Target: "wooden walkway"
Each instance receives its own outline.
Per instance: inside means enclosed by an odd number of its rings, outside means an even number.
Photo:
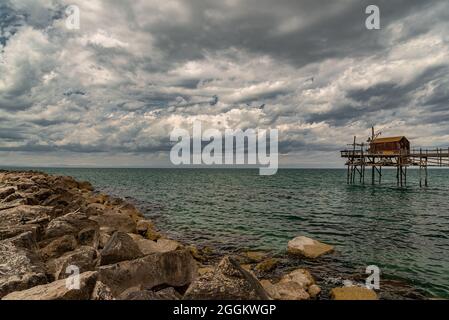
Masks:
[[[445,149],[440,148],[430,149],[412,149],[409,153],[375,154],[369,152],[368,145],[364,144],[357,144],[354,142],[351,149],[341,150],[341,157],[347,159],[347,184],[353,184],[358,182],[365,184],[365,173],[367,167],[371,167],[371,183],[375,185],[376,181],[381,184],[382,176],[382,167],[395,167],[397,172],[396,176],[397,180],[397,185],[402,187],[407,185],[407,169],[410,167],[419,167],[419,182],[420,186],[428,186],[428,167],[449,167],[449,148]]]

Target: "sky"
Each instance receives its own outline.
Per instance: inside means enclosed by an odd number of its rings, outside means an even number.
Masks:
[[[396,0],[392,1],[242,0],[201,1],[187,0],[89,0],[0,0],[0,165],[31,166],[61,166],[140,167],[169,166],[170,132],[175,128],[189,128],[196,119],[204,126],[220,130],[258,128],[279,130],[280,165],[291,167],[341,167],[344,163],[338,154],[356,135],[360,142],[367,140],[373,124],[385,136],[406,135],[415,147],[449,147],[449,1]],[[380,30],[367,30],[365,8],[372,3],[380,8]],[[68,29],[66,7],[76,5],[80,10],[80,29]]]

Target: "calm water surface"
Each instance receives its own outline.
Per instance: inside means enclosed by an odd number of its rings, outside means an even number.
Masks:
[[[337,169],[321,170],[281,170],[274,176],[259,176],[257,170],[236,169],[54,169],[40,169],[41,170],[91,181],[96,188],[124,197],[132,197],[140,203],[147,216],[156,220],[159,227],[174,237],[199,245],[212,245],[223,250],[231,250],[242,247],[284,252],[288,241],[298,235],[306,235],[335,245],[337,250],[329,262],[329,268],[344,268],[348,270],[363,270],[368,265],[375,264],[381,268],[384,277],[404,280],[430,295],[449,298],[449,170],[430,170],[430,187],[420,189],[417,185],[417,171],[409,171],[409,187],[405,189],[396,188],[393,171],[386,170],[382,186],[346,186],[346,171]]]

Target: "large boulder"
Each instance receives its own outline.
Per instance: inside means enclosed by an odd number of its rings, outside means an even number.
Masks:
[[[115,263],[126,260],[132,260],[143,256],[143,253],[140,251],[138,246],[129,235],[123,232],[115,232],[111,237],[100,254],[100,265],[106,265]]]
[[[37,285],[47,283],[47,279],[45,273],[45,267],[40,257],[37,253],[37,245],[31,232],[27,232],[15,237],[0,242],[0,298],[11,292],[24,290]]]
[[[272,284],[270,280],[262,280],[261,284],[272,299],[279,300],[307,300],[311,297],[306,290],[298,284],[294,282],[289,282]]]
[[[40,249],[40,253],[44,260],[46,260],[59,257],[65,253],[74,250],[77,246],[77,242],[74,236],[70,234],[53,239],[49,239],[41,244],[42,248]]]
[[[199,277],[193,282],[184,295],[184,299],[189,300],[268,300],[269,298],[264,289],[256,278],[252,274],[245,270],[233,259],[225,256],[217,266],[213,272],[209,272]]]
[[[314,280],[312,276],[308,270],[302,269],[297,269],[282,277],[278,283],[273,284],[268,280],[264,280],[261,282],[263,286],[271,298],[277,300],[306,300],[311,298],[315,298],[320,292],[320,288],[316,285]]]
[[[196,263],[190,254],[187,250],[178,250],[169,252],[152,254],[138,259],[120,262],[116,264],[99,267],[99,276],[101,281],[111,288],[113,295],[117,296],[130,287],[140,286],[145,289],[151,289],[157,286],[162,285],[177,287],[181,287],[190,284],[196,275],[197,268]]]
[[[59,280],[64,279],[70,276],[70,273],[66,272],[69,266],[76,266],[79,270],[80,274],[88,271],[92,271],[95,269],[96,261],[96,250],[91,247],[87,246],[81,246],[75,250],[66,253],[60,257],[56,259],[52,260],[47,263],[47,268],[49,273],[53,275],[54,279]]]
[[[72,279],[63,279],[47,284],[37,286],[27,290],[11,293],[4,297],[3,300],[87,300],[91,297],[97,278],[97,272],[88,271],[79,275],[79,289],[67,285],[67,282]]]
[[[331,291],[331,299],[336,300],[377,300],[378,298],[376,293],[372,290],[364,287],[354,286],[347,286],[345,287],[333,288]]]
[[[118,213],[111,212],[107,212],[97,216],[91,216],[90,219],[98,223],[102,231],[106,232],[111,234],[117,231],[128,233],[136,233],[136,222],[132,218],[127,215]]]
[[[45,232],[45,238],[54,238],[59,237],[70,234],[78,237],[79,232],[84,229],[89,227],[92,228],[98,228],[98,224],[90,219],[86,214],[78,212],[73,212],[57,218],[52,220],[48,225]]]
[[[309,258],[313,259],[325,254],[333,251],[335,247],[304,236],[299,236],[288,242],[288,252],[292,254],[299,255]]]

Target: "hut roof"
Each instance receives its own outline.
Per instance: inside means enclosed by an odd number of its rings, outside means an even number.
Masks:
[[[372,141],[371,143],[375,144],[380,143],[386,143],[399,142],[404,139],[408,140],[407,139],[405,136],[399,136],[395,137],[392,137],[378,138]]]

